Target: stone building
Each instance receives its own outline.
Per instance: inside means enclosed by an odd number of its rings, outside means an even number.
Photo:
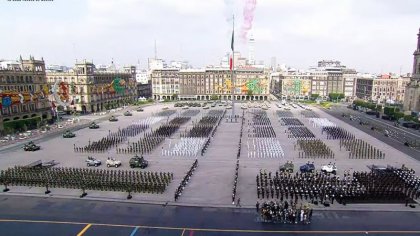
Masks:
[[[343,71],[345,68],[345,66],[342,66],[340,62],[338,61],[323,60],[318,62],[318,67],[310,69],[311,79],[311,94],[318,94],[320,98],[324,99],[328,98],[330,93],[343,93]]]
[[[389,74],[382,74],[384,75],[375,76],[371,75],[365,76],[361,76],[357,78],[356,87],[356,96],[361,99],[368,100],[377,103],[385,104],[386,103],[403,103],[404,99],[405,89],[410,80],[409,77]]]
[[[20,57],[20,61],[2,61],[0,68],[0,133],[8,133],[19,130],[35,128],[40,125],[45,121],[51,120],[51,105],[48,99],[49,90],[46,78],[45,66],[44,59],[36,60],[31,55],[29,60],[24,60]]]
[[[419,33],[416,35],[418,36],[417,47],[413,55],[414,55],[413,65],[413,69],[411,82],[407,85],[405,93],[404,108],[405,111],[409,111],[414,112],[418,114],[420,113],[420,30],[419,28]]]
[[[227,68],[219,68],[191,69],[183,70],[167,68],[165,69],[153,70],[151,74],[152,81],[153,95],[153,99],[167,99],[171,100],[175,99],[184,100],[209,100],[215,98],[225,100],[231,100],[232,96],[232,88],[234,88],[235,100],[267,100],[269,93],[269,78],[263,69],[251,68],[240,68],[235,70],[234,84],[232,84],[231,75],[231,71]]]
[[[134,66],[126,67],[122,70],[116,70],[114,66],[110,69],[96,70],[95,65],[90,62],[85,61],[80,63],[76,63],[73,69],[66,72],[51,72],[47,73],[47,79],[52,89],[52,94],[50,98],[53,103],[58,109],[71,110],[79,111],[83,113],[103,111],[110,109],[119,107],[133,101],[137,98],[136,84],[135,79],[136,70]]]

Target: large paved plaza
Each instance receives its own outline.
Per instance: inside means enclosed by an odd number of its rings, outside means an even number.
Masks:
[[[240,132],[241,122],[233,123],[223,118],[214,135],[207,150],[203,156],[179,156],[163,155],[166,150],[170,150],[181,138],[181,134],[188,130],[211,110],[225,110],[225,106],[217,106],[208,110],[201,108],[189,108],[201,111],[181,127],[177,132],[166,139],[150,153],[143,156],[149,161],[149,166],[146,170],[134,169],[138,171],[172,172],[174,176],[173,180],[163,194],[135,193],[130,201],[136,202],[207,206],[232,206],[232,193]],[[276,172],[281,164],[291,160],[295,165],[295,172],[302,165],[309,161],[314,162],[316,169],[330,162],[336,163],[338,170],[337,175],[343,175],[344,171],[368,171],[368,165],[391,165],[397,167],[406,166],[420,173],[420,165],[418,161],[396,149],[336,118],[315,107],[311,108],[320,118],[325,118],[351,133],[358,139],[362,139],[385,153],[385,159],[349,159],[349,152],[339,148],[339,139],[327,139],[327,134],[323,134],[320,127],[314,127],[306,117],[300,113],[304,110],[299,107],[290,110],[295,118],[299,119],[317,138],[322,140],[334,153],[334,159],[316,159],[299,158],[299,153],[295,146],[297,139],[289,138],[285,131],[289,126],[282,126],[276,113],[279,110],[272,101],[271,106],[266,112],[285,156],[258,156],[251,154],[254,144],[260,138],[248,137],[252,129],[249,124],[254,113],[263,110],[258,108],[241,109],[241,104],[235,104],[235,114],[241,116],[244,110],[245,118],[243,131],[237,190],[237,198],[241,199],[242,206],[254,206],[257,200],[256,187],[256,177],[261,170]],[[124,154],[118,153],[115,147],[104,153],[83,153],[74,151],[74,147],[82,146],[106,136],[111,132],[115,132],[136,122],[140,122],[151,117],[156,117],[165,105],[176,112],[155,123],[147,130],[119,144],[117,148],[124,148],[144,135],[145,132],[155,129],[162,124],[186,111],[181,108],[175,108],[173,104],[157,104],[143,108],[144,112],[133,111],[133,116],[123,116],[122,110],[113,114],[118,117],[117,123],[106,120],[99,122],[100,128],[94,130],[86,128],[75,131],[76,137],[71,139],[65,139],[60,136],[52,139],[35,141],[42,149],[34,152],[25,152],[21,149],[8,149],[0,150],[0,169],[4,170],[15,165],[25,165],[38,160],[48,161],[54,160],[60,163],[56,166],[70,167],[107,169],[106,164],[98,167],[86,167],[87,155],[92,156],[105,162],[108,157],[113,157],[123,162],[119,170],[130,170],[129,160],[134,154]],[[94,199],[118,201],[126,201],[127,192],[112,192],[88,190],[88,199]],[[174,193],[195,159],[198,159],[198,167],[177,202],[174,202]],[[44,196],[45,188],[18,186],[11,186],[9,192],[4,194],[16,194]],[[81,192],[77,189],[52,188],[49,195],[55,197],[78,198]],[[227,110],[225,115],[230,115],[232,110]]]

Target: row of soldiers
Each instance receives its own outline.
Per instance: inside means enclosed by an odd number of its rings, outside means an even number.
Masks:
[[[266,201],[261,204],[261,206],[259,202],[256,203],[256,208],[260,218],[264,222],[276,223],[291,224],[310,224],[313,213],[312,208],[307,205],[300,204],[299,208],[295,203],[291,202],[290,203],[286,201],[282,202],[274,201]]]
[[[157,129],[150,132],[144,134],[144,137],[140,138],[137,142],[129,143],[127,148],[117,148],[117,153],[121,154],[142,153],[149,153],[153,151],[159,144],[165,140],[165,138],[170,136],[174,133],[179,129],[181,125],[189,121],[192,117],[175,117],[170,121],[166,124],[160,125]]]
[[[174,110],[170,109],[172,110],[167,110],[161,111],[155,114],[154,116],[161,116],[168,117],[176,113],[176,110]]]
[[[188,183],[194,172],[198,166],[198,160],[196,159],[190,169],[184,177],[180,184],[175,192],[174,200],[177,201],[182,194],[182,193],[184,189]]]
[[[343,146],[348,152],[349,150],[349,158],[354,159],[384,159],[385,157],[385,152],[384,152],[380,150],[368,143],[363,140],[359,139],[351,139],[347,140],[340,140],[340,151]]]
[[[120,143],[124,142],[126,138],[121,136],[109,136],[101,138],[99,141],[92,141],[94,142],[89,141],[89,144],[85,146],[81,147],[76,147],[76,144],[74,144],[74,151],[77,152],[85,153],[100,152],[104,152],[111,148],[115,147]]]
[[[316,137],[315,136],[307,127],[297,126],[292,126],[285,130],[285,133],[288,133],[288,138],[308,139],[312,139]]]
[[[239,170],[239,160],[241,153],[242,140],[243,132],[243,128],[245,120],[245,116],[244,118],[245,113],[243,110],[241,122],[240,136],[237,155],[237,160],[235,168],[235,172],[234,181],[232,192],[232,204],[234,204],[236,196],[236,191],[238,182]]]
[[[110,149],[110,148],[117,147],[117,145],[125,141],[128,137],[132,137],[137,135],[150,127],[148,124],[143,124],[137,123],[139,124],[134,124],[130,125],[125,128],[121,129],[119,127],[118,131],[114,132],[109,131],[109,134],[98,141],[91,142],[90,139],[88,145],[81,147],[77,147],[74,143],[74,151],[77,152],[104,152]]]
[[[324,158],[322,159],[330,158],[334,158],[335,156],[333,152],[322,140],[317,139],[315,140],[297,140],[297,144],[295,146],[295,150],[297,145],[299,152],[299,158]]]
[[[196,109],[190,109],[181,113],[181,116],[186,116],[191,117],[195,116],[200,113],[200,110]]]
[[[282,200],[285,199],[293,199],[297,202],[299,198],[306,201],[317,202],[319,201],[323,203],[327,201],[333,205],[335,199],[340,203],[345,204],[349,202],[393,202],[397,201],[402,202],[408,198],[412,199],[420,197],[420,183],[412,180],[418,178],[413,177],[413,174],[400,174],[407,173],[407,170],[399,169],[388,169],[386,170],[378,170],[355,172],[351,176],[350,172],[345,173],[343,178],[337,175],[332,175],[318,172],[312,173],[298,173],[294,174],[279,172],[272,176],[271,172],[268,173],[260,171],[256,178],[257,184],[257,194],[258,198],[274,198]],[[417,184],[406,184],[411,182]]]
[[[322,134],[325,132],[327,135],[327,139],[331,139],[350,140],[355,138],[355,136],[351,133],[344,129],[340,127],[334,126],[326,126],[322,127]]]
[[[276,113],[279,118],[284,117],[294,117],[293,113],[290,111],[283,111],[279,110],[277,111],[276,112]]]
[[[250,112],[252,114],[252,118],[248,122],[248,137],[254,137],[258,138],[269,137],[276,137],[276,134],[273,128],[270,120],[268,116],[266,111],[260,110],[252,110],[254,111]]]
[[[45,168],[41,169],[17,166],[0,172],[0,183],[5,185],[20,186],[27,186],[46,187],[48,192],[48,187],[59,188],[69,188],[87,190],[85,189],[104,191],[119,191],[153,193],[163,193],[173,178],[173,173],[157,172],[148,172],[116,170],[107,170],[84,168],[69,168],[65,167],[53,168]]]
[[[319,118],[319,115],[313,111],[307,110],[303,110],[302,112],[301,110],[301,115],[305,117],[306,118]]]
[[[142,124],[138,123],[136,124],[132,124],[122,129],[118,128],[118,131],[114,132],[110,132],[109,135],[111,137],[121,137],[125,138],[129,137],[133,137],[137,135],[143,131],[149,128],[149,125],[147,124]]]
[[[280,124],[283,126],[304,126],[304,125],[299,119],[291,117],[284,117],[280,118]]]
[[[220,118],[221,117],[209,116],[205,116],[201,118],[198,123],[194,124],[193,128],[190,129],[187,134],[181,136],[184,137],[208,137],[216,124]]]

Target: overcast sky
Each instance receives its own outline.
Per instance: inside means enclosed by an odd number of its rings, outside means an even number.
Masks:
[[[51,2],[11,2],[0,0],[0,59],[16,59],[21,55],[27,58],[30,54],[38,58],[43,57],[47,64],[56,64],[73,65],[76,59],[84,59],[93,60],[95,64],[110,64],[112,57],[117,64],[140,64],[145,68],[148,57],[154,57],[154,40],[156,40],[158,57],[167,60],[188,60],[195,67],[218,63],[223,55],[230,50],[230,42],[232,23],[227,17],[235,13],[235,46],[243,55],[248,56],[248,45],[240,35],[244,22],[243,11],[246,0],[55,0]],[[303,69],[316,65],[318,60],[327,59],[340,60],[345,65],[363,72],[382,73],[391,72],[411,72],[418,31],[420,27],[420,0],[257,0],[251,29],[256,40],[255,49],[255,58],[269,64],[271,56],[277,57],[277,64],[286,64],[296,68]]]

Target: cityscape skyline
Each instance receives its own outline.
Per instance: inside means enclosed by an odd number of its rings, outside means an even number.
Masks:
[[[74,65],[75,60],[92,60],[97,64],[110,64],[112,60],[118,64],[135,64],[139,61],[142,68],[147,68],[147,58],[154,57],[154,42],[157,41],[157,57],[167,60],[187,60],[195,67],[219,64],[221,59],[229,50],[231,31],[230,15],[235,14],[238,23],[235,30],[240,32],[243,25],[243,2],[230,0],[198,2],[194,1],[182,2],[161,0],[157,1],[137,1],[125,0],[116,2],[92,0],[87,1],[77,0],[70,2],[36,2],[27,4],[17,3],[2,3],[0,14],[6,19],[19,15],[14,25],[1,20],[0,25],[10,35],[3,40],[2,59],[18,59],[16,55],[43,57],[48,64]],[[416,12],[420,7],[420,3],[408,0],[403,5],[390,1],[367,1],[359,4],[355,1],[342,1],[338,2],[321,0],[296,2],[287,1],[258,1],[251,30],[255,38],[255,57],[257,62],[263,60],[268,65],[272,56],[277,58],[277,64],[285,64],[298,69],[306,69],[315,65],[319,60],[330,59],[342,61],[349,68],[353,68],[361,72],[378,73],[399,72],[403,74],[412,72],[412,53],[416,46],[412,39],[418,31],[418,24],[420,17]],[[238,32],[235,40],[237,49],[244,55],[248,55],[247,45]]]

